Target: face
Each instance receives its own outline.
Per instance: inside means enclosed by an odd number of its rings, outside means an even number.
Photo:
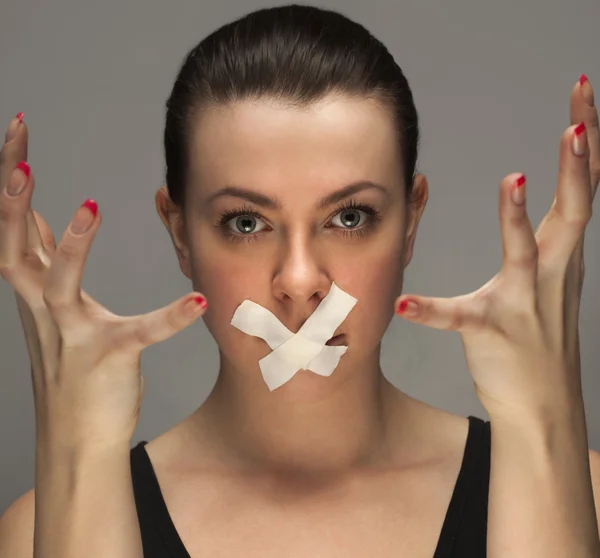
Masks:
[[[190,146],[190,165],[185,216],[169,200],[164,187],[157,192],[157,207],[176,248],[182,272],[193,281],[193,288],[208,298],[209,306],[203,318],[219,347],[223,361],[238,374],[256,374],[259,360],[271,351],[263,340],[246,335],[229,324],[235,310],[247,298],[271,310],[288,329],[295,333],[326,296],[333,282],[359,301],[335,334],[343,333],[348,350],[338,367],[356,368],[379,352],[379,343],[392,318],[395,298],[401,294],[404,267],[410,262],[418,222],[427,199],[427,182],[421,174],[416,178],[412,203],[405,202],[402,162],[395,129],[388,111],[369,100],[331,97],[305,108],[290,108],[271,101],[244,102],[207,110],[197,120]]]

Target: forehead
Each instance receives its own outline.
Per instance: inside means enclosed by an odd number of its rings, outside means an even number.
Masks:
[[[195,188],[201,187],[203,194],[209,195],[225,185],[256,187],[266,193],[281,194],[283,190],[296,190],[300,185],[305,193],[310,194],[311,185],[322,194],[322,186],[335,188],[357,180],[401,183],[402,178],[400,150],[391,112],[373,101],[361,98],[328,97],[305,107],[293,107],[271,100],[244,101],[207,109],[198,118],[194,124],[190,145],[190,180]]]

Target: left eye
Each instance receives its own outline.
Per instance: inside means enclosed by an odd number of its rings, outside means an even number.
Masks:
[[[364,222],[364,217],[361,222],[361,214],[367,216],[366,212],[358,209],[344,209],[334,216],[332,223],[343,228],[355,228]],[[340,220],[340,225],[336,224],[336,220]]]
[[[233,218],[227,222],[227,227],[236,234],[241,235],[252,234],[261,231],[265,226],[264,222],[263,222],[255,216],[250,214],[244,214]]]

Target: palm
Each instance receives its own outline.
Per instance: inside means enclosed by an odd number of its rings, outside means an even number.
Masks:
[[[584,271],[583,249],[585,229],[592,215],[592,204],[600,178],[600,136],[596,109],[585,102],[582,86],[576,84],[571,96],[571,112],[572,126],[564,133],[561,141],[558,183],[550,209],[534,233],[524,205],[515,204],[510,197],[518,174],[509,175],[500,186],[499,207],[503,249],[503,266],[498,274],[475,292],[451,298],[409,296],[420,305],[419,314],[406,318],[434,328],[458,331],[461,335],[470,372],[474,379],[477,393],[486,407],[498,404],[528,406],[551,399],[549,394],[571,398],[580,395],[580,364],[578,326],[579,311]],[[573,141],[586,142],[583,154],[574,154]]]

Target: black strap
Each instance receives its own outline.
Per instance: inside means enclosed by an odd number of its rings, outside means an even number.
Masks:
[[[144,551],[144,558],[190,558],[188,553],[173,523],[161,491],[159,483],[149,457],[145,449],[146,441],[141,441],[131,451],[131,466],[134,492]]]
[[[487,512],[489,481],[491,438],[490,423],[469,415],[469,429],[462,464],[442,528],[434,558],[452,558],[456,557],[467,558],[484,558],[486,554],[487,526]]]

